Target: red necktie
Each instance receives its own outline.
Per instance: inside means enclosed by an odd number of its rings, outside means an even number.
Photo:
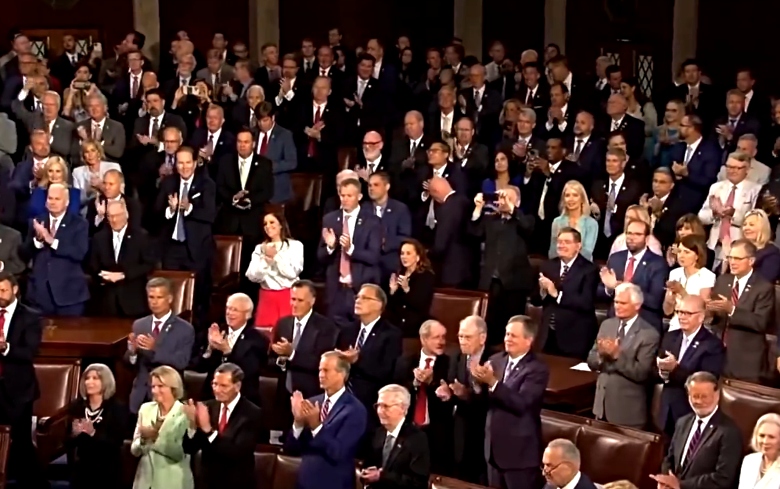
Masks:
[[[317,148],[317,144],[316,146],[317,140],[314,138],[310,137],[309,140],[308,153],[308,157],[312,158],[316,156]],[[313,121],[315,126],[321,119],[321,115],[322,106],[317,104],[317,109]]]
[[[628,265],[625,271],[624,276],[624,282],[631,282],[632,279],[635,271],[635,259],[633,256],[629,258]]]
[[[161,331],[161,321],[155,320],[153,323],[152,335],[156,338],[160,333]]]
[[[425,426],[427,414],[427,393],[425,384],[421,384],[418,388],[414,414],[414,423],[419,426]],[[431,368],[432,358],[425,358],[425,369],[427,370]]]
[[[225,404],[224,406],[223,404],[221,414],[218,425],[218,431],[221,435],[222,434],[226,428],[228,423],[228,408]]]
[[[261,140],[260,150],[260,154],[264,156],[266,155],[268,144],[268,133],[261,133],[262,141]]]

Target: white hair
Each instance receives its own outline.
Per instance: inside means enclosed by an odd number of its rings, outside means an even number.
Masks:
[[[69,191],[68,187],[64,184],[60,183],[53,183],[49,185],[47,195],[53,190],[61,190],[64,196],[65,203],[69,203]]]
[[[624,292],[628,293],[630,302],[640,306],[643,304],[644,298],[643,293],[640,287],[632,283],[627,282],[623,282],[616,287],[614,292],[614,296],[616,297]]]
[[[446,329],[446,328],[442,323],[434,319],[430,319],[423,322],[419,329],[419,333],[420,337],[426,337],[430,335],[433,327],[437,325],[442,327]]]
[[[555,449],[560,449],[563,460],[571,462],[579,467],[581,459],[580,452],[576,445],[571,440],[562,438],[552,440],[548,445],[548,448]]]
[[[404,387],[400,385],[396,384],[390,384],[383,387],[377,392],[380,397],[383,394],[390,394],[397,398],[405,412],[409,408],[411,401],[411,396],[408,390]]]
[[[254,308],[254,304],[251,298],[247,295],[243,293],[235,293],[228,297],[227,302],[228,305],[234,301],[238,301],[243,302],[248,309],[248,317],[251,317]]]
[[[485,321],[481,316],[475,315],[471,315],[461,320],[459,326],[462,327],[466,326],[467,327],[472,325],[478,330],[478,334],[487,334],[487,325]]]

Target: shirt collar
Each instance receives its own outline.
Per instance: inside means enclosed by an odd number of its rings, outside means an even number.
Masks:
[[[623,121],[625,117],[625,113],[624,115],[617,119],[614,119],[614,117],[611,121],[612,126],[616,126],[615,125],[619,126]]]
[[[431,360],[431,365],[435,364],[436,356],[432,355],[427,355],[421,348],[420,357],[420,361],[421,363],[430,358]]]
[[[627,258],[627,263],[630,258],[633,257],[635,261],[634,265],[636,269],[636,267],[641,261],[647,249],[645,246],[645,248],[635,254],[632,254],[629,250]]]
[[[566,262],[561,258],[560,263],[561,261],[561,268],[563,268],[563,266],[567,266],[567,267],[571,268],[573,264],[576,260],[579,255],[575,255],[575,257],[570,260],[571,261]]]
[[[343,214],[344,216],[348,216],[352,219],[354,220],[358,215],[360,210],[359,206],[350,212],[346,212],[348,211],[342,209]]]
[[[366,339],[368,336],[371,332],[373,328],[376,324],[381,318],[381,316],[380,316],[368,324],[362,324],[362,321],[361,324],[361,329],[365,328],[366,330]]]
[[[567,103],[561,108],[562,116],[563,117],[565,118],[566,115],[568,110],[568,103]]]
[[[330,401],[330,409],[332,410],[333,407],[339,399],[345,392],[345,386],[340,389],[332,395],[328,397],[326,393],[325,398],[323,402],[326,400]]]
[[[560,489],[575,489],[581,478],[581,472],[578,471],[572,480]]]
[[[711,419],[716,413],[718,410],[718,406],[716,406],[712,413],[711,413],[705,417],[701,418],[699,417],[694,413],[695,416],[694,421],[692,428],[693,429],[697,428],[696,427],[696,421],[702,420],[702,429],[706,428],[706,427],[709,423]]]
[[[699,139],[689,145],[692,149],[692,153],[694,153],[699,145],[703,139],[703,137],[699,137]]]
[[[232,415],[235,409],[235,408],[241,397],[240,391],[236,396],[231,402],[227,404],[227,412],[228,416]],[[220,408],[220,410],[222,410],[222,406],[226,406],[223,404]],[[221,413],[220,411],[220,415],[221,417]]]
[[[228,329],[228,334],[233,337],[237,339],[239,337],[240,337],[246,327],[246,322],[245,324],[235,330],[232,330],[229,326]]]
[[[410,144],[413,143],[415,144],[415,147],[419,147],[421,140],[423,136],[421,134],[418,138],[414,139],[410,139]]]
[[[555,163],[550,165],[550,171],[551,175],[557,171],[560,166],[562,162],[563,161],[559,161]]]
[[[570,93],[573,80],[573,75],[570,71],[564,81],[564,83],[569,90]]]
[[[222,128],[222,126],[215,131],[213,133],[209,131],[208,136],[212,136],[213,136],[213,141],[215,145],[217,141],[218,141],[221,134]],[[207,141],[208,139],[208,137],[207,136]]]
[[[172,310],[169,310],[168,312],[159,318],[155,318],[155,317],[152,313],[152,322],[158,321],[162,324],[164,324],[169,320],[172,315]]]
[[[698,334],[702,327],[701,324],[699,327],[690,334],[685,334],[687,333],[683,332],[683,337],[685,341],[686,337],[690,342]]]
[[[625,334],[627,334],[629,330],[633,325],[639,317],[638,314],[628,320],[625,321],[624,335]]]
[[[306,326],[313,312],[313,309],[310,309],[308,313],[306,314],[299,320],[296,318],[294,318],[294,322],[300,323],[302,327]]]
[[[180,178],[180,185],[182,185],[186,183],[191,188],[194,177],[194,173],[193,175],[188,178],[189,179]]]
[[[616,192],[620,191],[625,179],[625,173],[624,173],[614,181],[612,179],[608,179],[608,186],[607,191],[609,192],[612,183],[615,183]]]
[[[91,121],[91,126],[95,126],[96,125],[103,129],[107,118],[105,117],[100,121],[95,121],[93,118]]]
[[[65,213],[64,213],[58,217],[56,217],[51,214],[49,214],[49,220],[50,226],[52,222],[56,220],[58,224],[59,225],[60,225],[63,217],[64,217]]]
[[[372,161],[366,160],[366,163],[367,165],[372,164],[376,166],[374,167],[378,167],[381,161],[382,157],[381,152],[378,157],[374,160]]]
[[[113,235],[117,236],[121,239],[125,234],[127,229],[127,223],[125,226],[118,231],[112,231],[113,233]]]
[[[393,439],[394,440],[398,440],[399,434],[401,429],[402,429],[404,421],[403,417],[400,421],[392,431],[388,432],[388,435],[392,437]]]
[[[527,352],[522,354],[515,358],[510,358],[508,353],[507,356],[508,354],[507,364],[508,368],[513,369],[514,369],[517,365],[527,354]]]
[[[590,137],[590,135],[584,135],[582,136],[575,136],[575,147],[577,142],[581,141],[583,149],[584,149],[584,147],[587,143]]]
[[[8,307],[5,308],[6,312],[6,314],[4,317],[6,324],[10,324],[10,320],[12,317],[14,313],[18,303],[18,299],[16,299],[11,303],[10,303]]]

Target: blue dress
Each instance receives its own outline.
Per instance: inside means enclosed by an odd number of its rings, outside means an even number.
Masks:
[[[31,194],[28,210],[28,218],[32,219],[47,212],[46,205],[48,189],[40,187],[36,187]],[[79,214],[81,202],[81,191],[70,186],[69,191],[69,202],[67,210],[75,215]]]

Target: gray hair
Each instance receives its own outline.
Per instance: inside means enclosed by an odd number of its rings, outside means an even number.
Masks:
[[[614,296],[616,297],[624,292],[629,294],[629,297],[632,304],[636,304],[640,306],[643,304],[644,298],[641,288],[634,284],[629,282],[623,282],[616,287],[614,291]]]
[[[519,117],[523,116],[522,117],[526,118],[533,123],[535,123],[537,119],[537,117],[536,113],[533,108],[527,107],[523,107],[520,111],[518,118]]]
[[[103,106],[107,108],[108,104],[107,98],[100,92],[99,91],[95,92],[94,92],[87,97],[87,102],[88,102],[93,99],[98,99],[101,103]]]
[[[58,111],[58,113],[61,106],[61,98],[59,94],[55,91],[51,90],[48,90],[43,94],[42,99],[46,97],[51,97],[55,99]]]
[[[404,387],[400,385],[396,384],[390,384],[383,387],[377,392],[380,397],[383,394],[390,394],[397,398],[406,413],[411,403],[411,396],[408,390]]]
[[[230,374],[231,378],[231,382],[236,383],[241,383],[244,379],[244,372],[239,366],[234,363],[228,362],[224,362],[215,370],[215,374],[221,374],[223,373]]]
[[[341,373],[345,374],[345,378],[349,376],[351,367],[351,364],[337,351],[329,351],[321,354],[321,359],[330,358],[336,358],[336,370]]]
[[[548,444],[548,448],[555,449],[559,449],[564,460],[572,463],[579,467],[581,462],[581,458],[580,451],[574,443],[568,439],[559,438],[553,440]]]
[[[691,384],[695,382],[702,383],[709,383],[713,385],[716,391],[719,389],[719,384],[718,379],[715,375],[710,372],[706,371],[700,371],[692,374],[688,377],[685,383],[686,390],[689,389]]]
[[[675,177],[674,173],[672,171],[669,167],[663,166],[659,166],[661,167],[656,168],[653,173],[661,173],[665,175],[670,177],[674,181]]]
[[[82,374],[79,383],[79,394],[83,399],[87,398],[86,388],[85,383],[87,376],[90,372],[95,372],[100,380],[102,387],[102,396],[103,400],[110,399],[116,392],[116,383],[115,378],[109,367],[101,363],[93,363],[86,368]]]
[[[174,126],[168,126],[164,128],[163,129],[163,139],[165,135],[165,132],[170,131],[175,132],[175,133],[179,140],[179,144],[183,144],[183,135],[181,129],[178,128]]]
[[[242,293],[235,293],[227,298],[226,304],[230,304],[232,302],[237,300],[244,303],[248,307],[247,318],[248,319],[250,318],[254,309],[254,303],[252,299],[246,294]]]
[[[597,57],[596,61],[599,62],[607,63],[609,65],[613,64],[612,63],[612,61],[610,57],[608,56],[600,56],[598,57]]]
[[[752,160],[751,156],[746,153],[740,151],[736,151],[729,154],[727,159],[732,159],[741,162],[750,164]]]
[[[247,94],[248,94],[253,91],[259,91],[262,99],[265,100],[265,93],[264,88],[260,85],[255,84],[250,86],[247,90]]]
[[[381,303],[383,311],[387,304],[387,296],[383,289],[379,286],[375,284],[369,283],[365,283],[360,289],[370,289],[375,291],[377,298]]]
[[[419,329],[419,333],[420,337],[425,337],[429,336],[433,327],[434,326],[438,325],[442,327],[446,328],[442,323],[434,319],[430,319],[423,322]]]
[[[531,338],[535,338],[537,334],[537,328],[533,320],[529,316],[525,315],[515,315],[510,318],[507,323],[507,329],[513,324],[521,324],[523,327],[523,337],[527,339]]]
[[[106,203],[106,213],[112,206],[117,207],[121,207],[124,212],[126,217],[129,217],[129,213],[126,205],[124,201],[125,200],[111,200]]]
[[[417,120],[421,122],[424,122],[424,118],[421,112],[420,112],[416,110],[411,110],[406,113],[406,117],[412,116]]]
[[[470,315],[460,321],[459,327],[474,325],[473,326],[477,329],[479,334],[487,334],[487,325],[485,321],[481,316],[475,315]]]
[[[47,195],[53,190],[59,190],[63,192],[65,203],[69,202],[69,191],[67,185],[66,185],[62,183],[53,183],[49,185]]]
[[[157,288],[164,288],[170,295],[172,292],[172,286],[171,282],[167,278],[161,277],[154,277],[149,279],[146,285],[146,290]]]
[[[758,139],[754,134],[750,133],[743,135],[739,137],[738,141],[748,141],[753,143],[757,145],[758,143]]]

